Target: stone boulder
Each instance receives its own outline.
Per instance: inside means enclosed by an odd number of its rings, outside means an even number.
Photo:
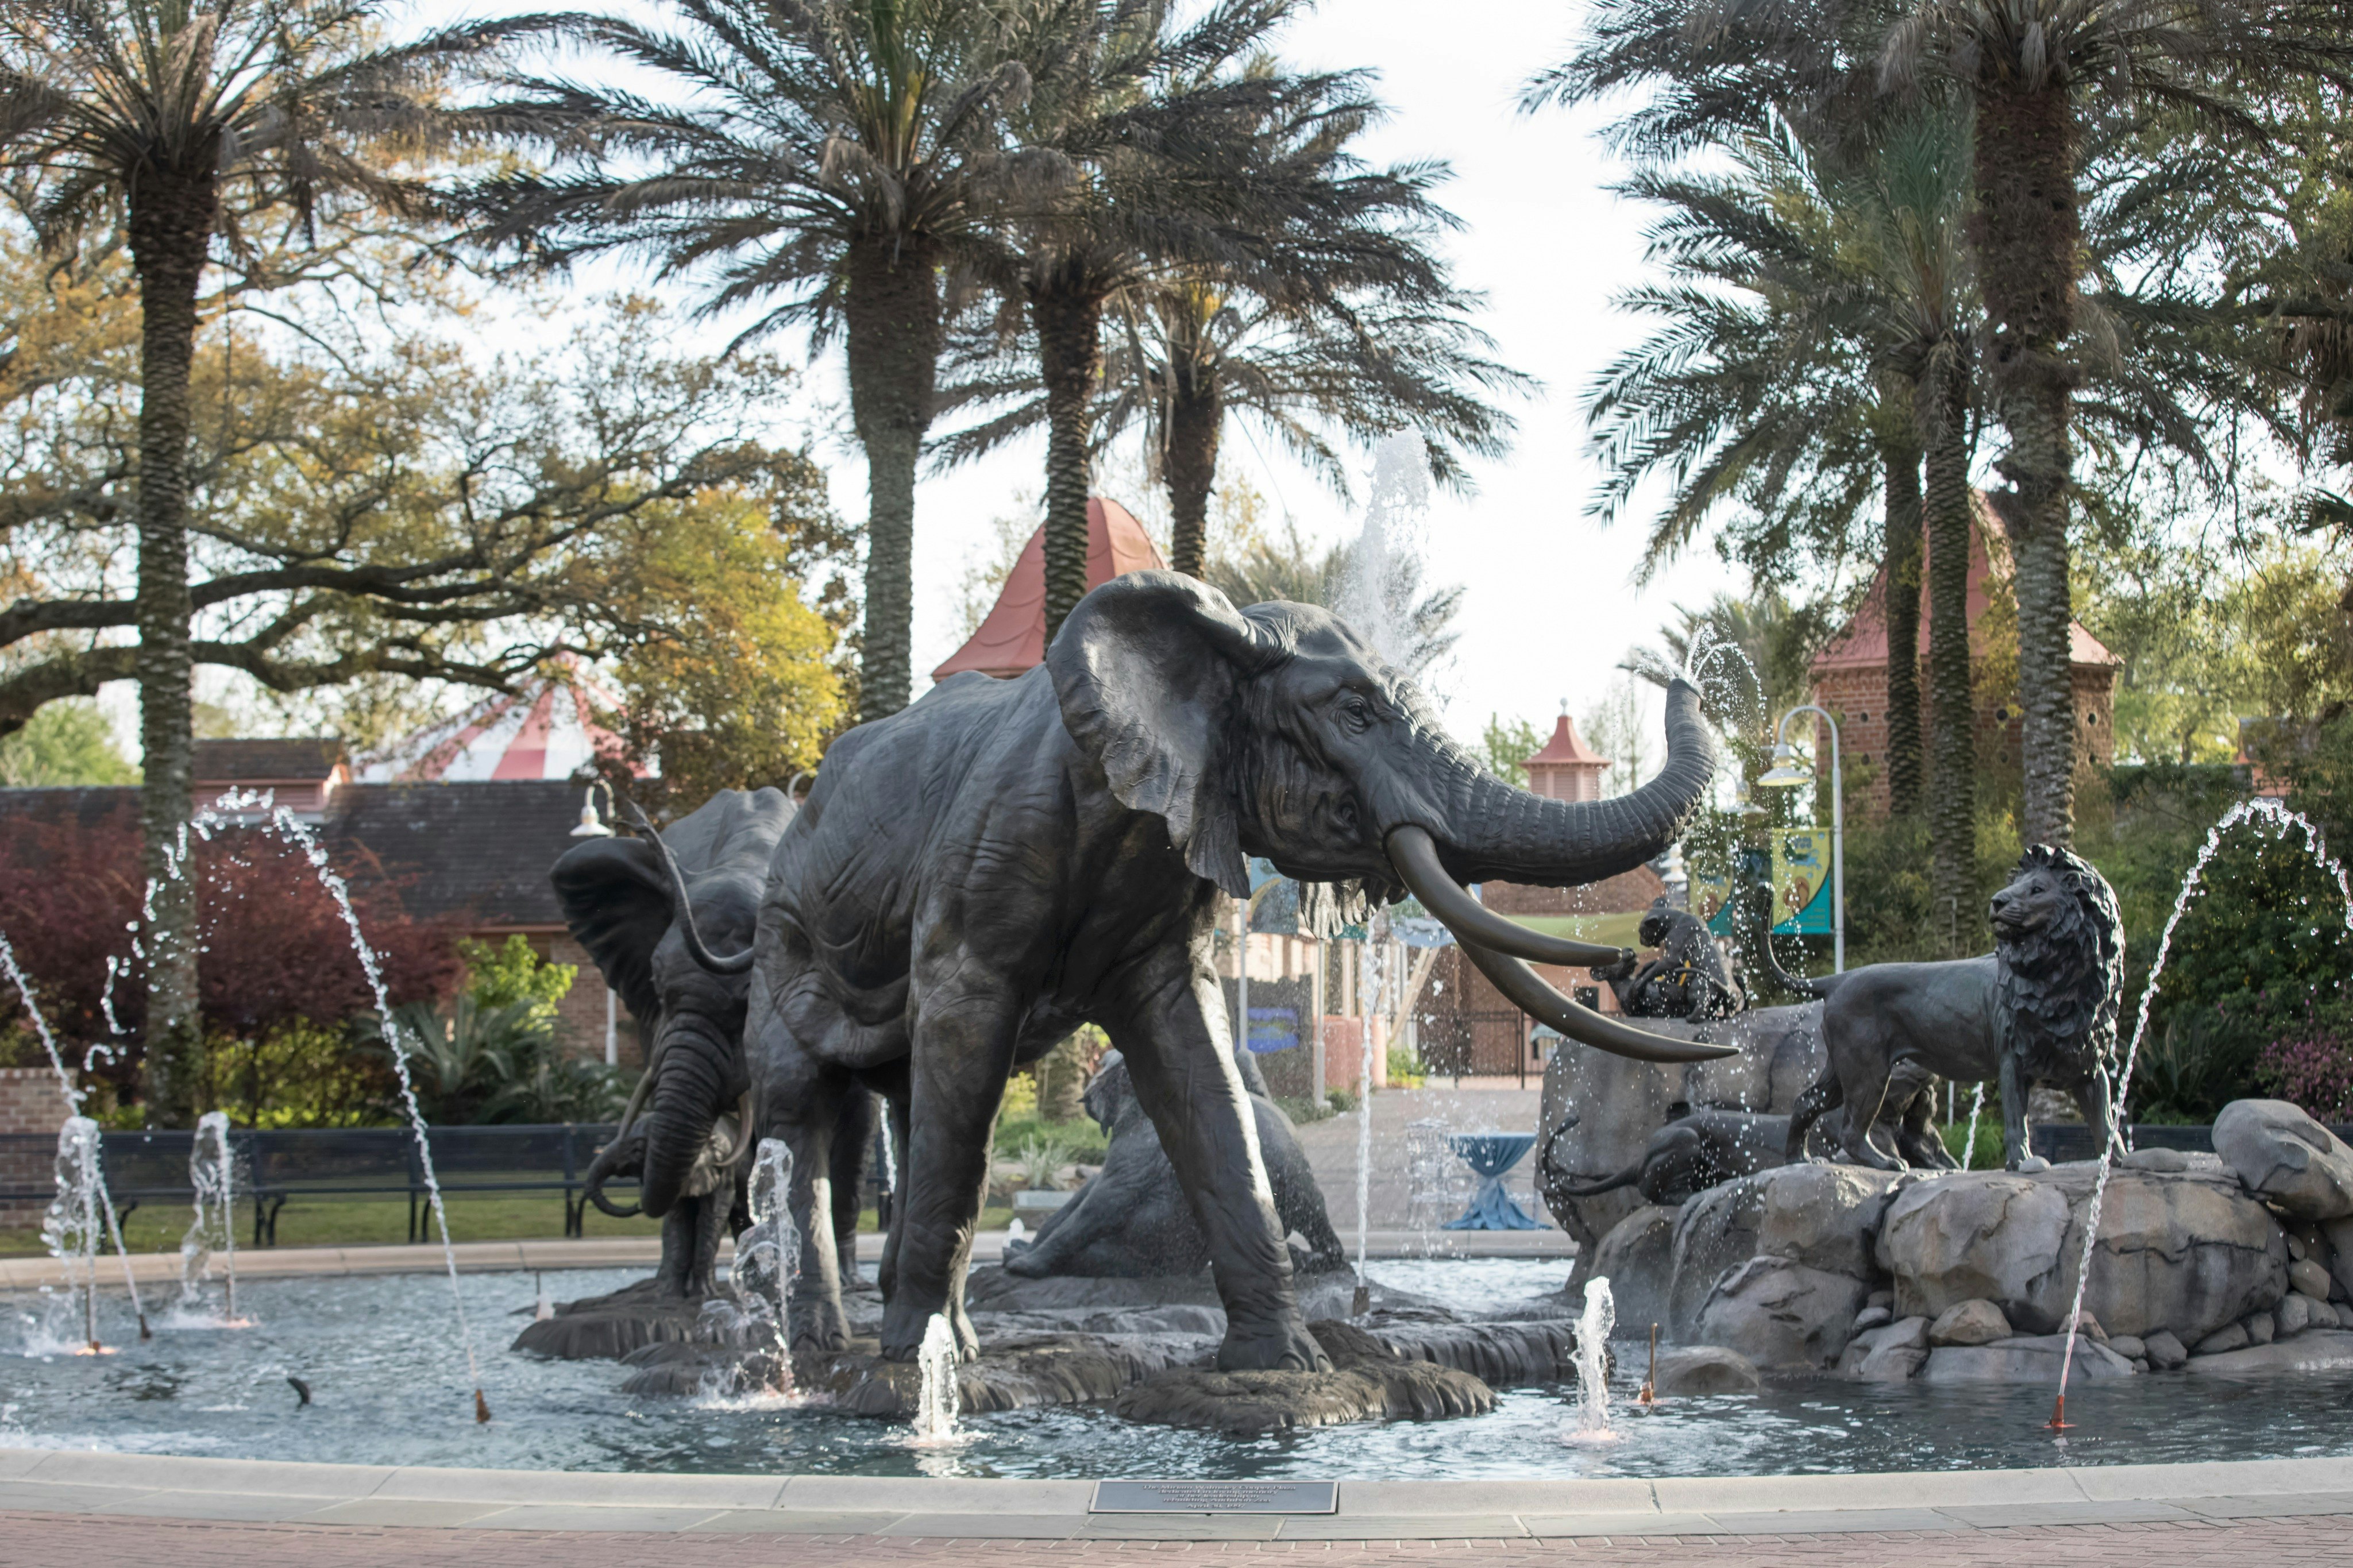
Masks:
[[[2217,1375],[2249,1375],[2284,1373],[2304,1373],[2353,1370],[2353,1332],[2341,1330],[2317,1330],[2267,1344],[2193,1356],[2186,1363],[2186,1372]]]
[[[2016,1337],[1980,1346],[1941,1346],[1931,1351],[1918,1376],[1929,1383],[1994,1383],[2057,1384],[2067,1342],[2064,1334]],[[2075,1340],[2073,1376],[2094,1379],[2133,1375],[2132,1363],[2098,1342],[2082,1335]]]
[[[2010,1173],[1971,1171],[1911,1184],[1890,1204],[1878,1236],[1877,1261],[1894,1279],[1896,1312],[1936,1319],[1951,1308],[1979,1299],[1992,1303],[2014,1324],[2039,1331],[2054,1326],[2064,1304],[2054,1301],[2072,1213],[2065,1194],[2048,1181]]]
[[[1761,1377],[1755,1364],[1738,1352],[1715,1345],[1668,1349],[1660,1353],[1652,1387],[1657,1397],[1694,1396],[1756,1392],[1761,1387]]]
[[[1591,1277],[1606,1278],[1610,1282],[1618,1323],[1630,1332],[1652,1323],[1668,1324],[1669,1289],[1672,1276],[1674,1237],[1678,1210],[1658,1205],[1641,1207],[1610,1228],[1592,1252]]]
[[[1670,1339],[1690,1342],[1697,1332],[1700,1315],[1718,1281],[1758,1255],[1758,1237],[1763,1219],[1763,1192],[1757,1177],[1750,1177],[1722,1184],[1687,1201],[1679,1211],[1671,1244],[1671,1270],[1666,1331]]]
[[[1854,1335],[1842,1354],[1838,1368],[1841,1374],[1872,1382],[1905,1382],[1917,1373],[1929,1353],[1930,1338],[1927,1320],[1915,1316]]]
[[[1927,1330],[1927,1343],[1938,1347],[1949,1345],[1975,1346],[2013,1337],[2015,1330],[1999,1306],[1988,1300],[1975,1299],[1957,1303],[1940,1313]]]
[[[1787,1365],[1787,1342],[1778,1334],[1757,1346],[1717,1339],[1701,1321],[1718,1289],[1752,1258],[1767,1258],[1792,1266],[1809,1275],[1842,1278],[1854,1285],[1825,1296],[1809,1285],[1804,1294],[1821,1304],[1852,1295],[1852,1304],[1842,1308],[1841,1338],[1873,1289],[1874,1237],[1890,1195],[1905,1177],[1852,1165],[1803,1164],[1773,1169],[1722,1184],[1688,1201],[1678,1215],[1673,1237],[1668,1322],[1672,1338],[1730,1344],[1766,1365]],[[1771,1289],[1778,1296],[1797,1286],[1792,1276]]]
[[[2253,1310],[2267,1310],[2286,1292],[2286,1239],[2273,1215],[2215,1162],[2203,1160],[2180,1172],[2121,1168],[2113,1173],[2105,1202],[2084,1305],[2109,1331],[2145,1338],[2160,1329],[2190,1344]],[[2015,1328],[2030,1335],[2061,1331],[2077,1277],[2095,1166],[2078,1163],[2035,1173],[1958,1173],[1909,1184],[1893,1199],[1880,1229],[1876,1260],[1894,1278],[1898,1314],[1936,1316],[1971,1298],[1993,1301]]]
[[[2214,1148],[2248,1190],[2298,1218],[2327,1222],[2353,1217],[2353,1151],[2309,1115],[2288,1101],[2248,1099],[2225,1105],[2213,1124]]]
[[[2335,1283],[2331,1297],[2339,1299],[2353,1298],[2353,1218],[2322,1223],[2319,1229],[2326,1241],[2329,1255],[2327,1266]]]
[[[1820,1370],[1836,1360],[1845,1346],[1870,1289],[1867,1279],[1830,1272],[1784,1258],[1759,1255],[1721,1279],[1709,1294],[1696,1321],[1696,1336],[1705,1343],[1735,1350],[1762,1367],[1789,1370]]]

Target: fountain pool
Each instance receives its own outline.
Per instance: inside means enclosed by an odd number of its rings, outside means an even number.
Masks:
[[[1619,1341],[1612,1446],[1579,1448],[1562,1440],[1577,1423],[1570,1388],[1504,1390],[1493,1415],[1457,1422],[1365,1424],[1246,1440],[1124,1424],[1092,1407],[962,1416],[954,1447],[918,1445],[906,1428],[765,1397],[713,1401],[632,1398],[618,1392],[626,1370],[607,1362],[553,1362],[493,1351],[481,1369],[499,1419],[480,1427],[470,1419],[470,1383],[447,1339],[448,1279],[425,1276],[245,1280],[239,1307],[258,1326],[234,1331],[167,1329],[144,1344],[112,1331],[120,1353],[96,1361],[35,1339],[43,1300],[26,1293],[0,1299],[0,1447],[70,1447],[224,1458],[578,1470],[1060,1479],[1124,1476],[1512,1479],[1926,1470],[2353,1455],[2353,1373],[2299,1377],[2289,1398],[2280,1384],[2171,1373],[2079,1384],[2069,1400],[2076,1429],[2061,1441],[2039,1429],[2051,1400],[2047,1384],[1965,1387],[1815,1382],[1770,1385],[1757,1394],[1667,1399],[1647,1412],[1631,1404],[1644,1362],[1634,1326]],[[1432,1296],[1504,1301],[1559,1289],[1558,1261],[1443,1258],[1373,1261],[1376,1283]],[[528,1320],[536,1298],[533,1275],[462,1275],[468,1316],[492,1334],[510,1334]],[[638,1270],[584,1270],[562,1276],[556,1295],[607,1291],[638,1278]],[[120,1294],[101,1298],[100,1323],[128,1321]],[[311,1385],[314,1403],[299,1410],[290,1375]]]

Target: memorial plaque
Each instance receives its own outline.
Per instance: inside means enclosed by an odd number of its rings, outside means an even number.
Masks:
[[[1335,1481],[1250,1480],[1099,1480],[1090,1505],[1090,1513],[1303,1514],[1335,1514],[1337,1510]]]

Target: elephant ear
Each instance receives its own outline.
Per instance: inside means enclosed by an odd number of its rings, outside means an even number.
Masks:
[[[674,919],[667,883],[655,846],[640,838],[591,839],[566,851],[554,865],[550,876],[571,932],[588,952],[607,982],[638,1019],[649,1025],[659,1013],[659,999],[652,980],[651,957]]]
[[[1130,809],[1159,815],[1190,869],[1236,897],[1248,897],[1250,883],[1225,772],[1225,746],[1240,680],[1271,662],[1281,650],[1271,634],[1242,616],[1221,593],[1180,574],[1153,571],[1121,575],[1087,595],[1066,619],[1046,657],[1066,727],[1082,751],[1102,768],[1114,798]]]

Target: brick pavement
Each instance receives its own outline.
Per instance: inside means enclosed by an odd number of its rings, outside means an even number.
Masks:
[[[746,1550],[804,1568],[984,1568],[1043,1562],[1111,1562],[1219,1564],[1270,1559],[1304,1559],[1324,1568],[1391,1568],[1507,1560],[1527,1568],[1873,1568],[1918,1558],[1946,1568],[2276,1568],[2353,1563],[2353,1527],[2343,1516],[1981,1530],[1953,1532],[1588,1538],[1558,1541],[1216,1542],[961,1541],[759,1534],[649,1534],[235,1524],[0,1511],[0,1566],[89,1568],[251,1568],[255,1564],[298,1563],[309,1568],[641,1568],[649,1561],[670,1568],[735,1568]]]

